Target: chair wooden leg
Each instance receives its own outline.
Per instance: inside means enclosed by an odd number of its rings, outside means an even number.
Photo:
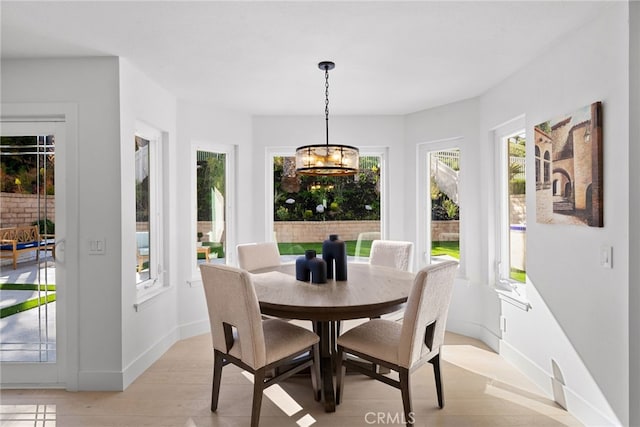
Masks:
[[[414,426],[414,415],[412,410],[412,406],[410,392],[410,374],[408,369],[404,368],[400,368],[399,372],[399,379],[404,411],[405,419],[407,426]]]
[[[217,410],[218,400],[222,373],[223,363],[223,355],[215,351],[214,359],[213,382],[212,390],[211,411],[214,412]]]
[[[444,403],[442,385],[440,365],[440,356],[439,354],[432,358],[429,362],[433,365],[436,387],[438,403],[439,407],[442,408],[444,407]]]
[[[337,361],[336,372],[336,405],[340,404],[342,398],[344,381],[344,377],[346,373],[346,367],[342,364],[345,357],[343,350],[339,347],[338,349],[336,363]]]
[[[321,384],[320,361],[320,357],[319,344],[315,344],[312,348],[313,365],[311,367],[311,375],[312,385],[314,394],[314,398],[317,402],[321,400]]]
[[[375,373],[385,374],[390,372],[388,369],[384,368],[381,367],[374,363],[372,363],[371,366],[372,371]],[[382,317],[380,316],[374,316],[369,319],[379,319]]]
[[[258,427],[259,423],[260,414],[262,398],[264,387],[265,371],[264,367],[259,369],[254,372],[254,383],[253,400],[251,416],[251,427]]]

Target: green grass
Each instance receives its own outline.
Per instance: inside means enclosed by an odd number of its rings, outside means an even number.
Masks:
[[[432,241],[432,247],[431,256],[443,256],[447,255],[459,260],[460,259],[459,246],[459,241]],[[514,280],[522,283],[526,283],[526,272],[521,270],[515,269],[511,269],[510,278]]]
[[[302,243],[278,243],[279,250],[281,255],[303,255],[306,250],[315,250],[319,255],[322,250],[322,242],[306,242]],[[440,256],[447,255],[457,259],[460,259],[459,250],[459,241],[441,241],[437,242],[432,242],[432,247],[431,256]],[[361,251],[360,256],[369,257],[371,246],[372,241],[361,241]],[[357,241],[346,241],[347,251],[347,255],[351,256],[355,256],[355,250]]]
[[[515,269],[511,269],[510,276],[510,278],[517,281],[522,283],[526,283],[526,272],[521,270]]]
[[[304,255],[305,250],[315,250],[318,255],[322,252],[322,242],[305,242],[301,243],[278,243],[279,250],[281,255]],[[368,257],[370,252],[371,245],[371,241],[361,241],[361,252],[359,256]],[[346,241],[347,256],[355,256],[355,252],[357,241]]]
[[[431,256],[450,256],[454,258],[459,260],[460,258],[459,241],[432,241]]]
[[[7,307],[0,309],[0,319],[9,316],[13,315],[17,313],[25,311],[56,300],[56,294],[51,294],[43,297],[30,299],[20,303]]]
[[[4,291],[13,290],[25,290],[36,291],[39,287],[43,292],[44,290],[51,291],[55,291],[57,286],[49,284],[47,285],[28,284],[6,283],[0,283],[0,290],[6,290]]]
[[[56,300],[56,294],[51,294],[49,295],[40,297],[39,302],[37,297],[22,302],[17,304],[0,309],[0,319],[21,312],[37,307],[38,305],[42,305]],[[41,285],[33,284],[1,283],[0,284],[0,290],[5,291],[38,291],[36,290],[45,291],[56,291],[56,285],[50,284]]]
[[[221,243],[213,242],[202,242],[202,247],[209,247],[210,258],[218,257],[216,258],[224,258],[225,256],[223,247]],[[205,259],[205,253],[198,253],[197,256],[198,259]]]

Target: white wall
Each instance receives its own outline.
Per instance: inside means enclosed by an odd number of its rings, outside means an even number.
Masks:
[[[227,235],[235,235],[238,241],[258,240],[254,229],[258,223],[254,203],[263,182],[262,176],[255,178],[251,160],[254,152],[251,146],[251,120],[249,115],[214,109],[181,101],[178,105],[178,148],[175,154],[175,160],[178,172],[175,176],[176,189],[177,223],[178,233],[176,237],[176,245],[181,248],[194,248],[195,237],[192,228],[196,205],[195,190],[192,186],[192,178],[195,174],[195,166],[192,162],[192,154],[195,144],[211,144],[236,146],[236,206],[232,207],[236,215],[227,226],[235,226],[235,230]],[[181,337],[186,337],[209,331],[208,316],[200,276],[193,271],[195,252],[188,250],[180,250],[177,255],[178,311]],[[233,258],[235,250],[234,242],[228,241],[230,245],[227,251]]]
[[[526,313],[503,302],[503,313],[507,318],[507,332],[502,339],[513,362],[540,378],[540,385],[549,391],[553,360],[562,372],[569,409],[589,425],[620,423],[627,425],[629,421],[629,329],[628,325],[629,269],[628,249],[629,245],[629,161],[628,48],[627,3],[618,2],[611,5],[607,13],[550,45],[535,61],[481,97],[481,134],[517,115],[526,114],[527,136],[533,135],[533,125],[602,100],[604,121],[604,228],[537,224],[535,220],[535,184],[533,142],[527,145],[527,272],[528,276],[527,293],[533,308]],[[613,269],[604,269],[599,264],[599,252],[602,245],[613,246]],[[490,174],[493,168],[490,163],[484,166],[484,173]],[[481,208],[491,213],[494,206],[482,204]],[[490,146],[491,140],[483,136],[482,145]]]
[[[123,60],[116,58],[85,58],[79,59],[23,60],[5,60],[2,64],[2,103],[72,103],[78,105],[78,147],[77,164],[68,165],[77,169],[78,185],[77,227],[78,231],[78,271],[76,275],[79,285],[71,289],[78,295],[67,295],[70,301],[77,301],[77,306],[69,306],[69,341],[78,346],[68,350],[70,360],[75,362],[69,369],[68,385],[81,390],[122,390],[172,344],[177,337],[176,270],[170,262],[167,277],[173,287],[139,312],[134,311],[133,305],[136,301],[135,280],[135,268],[134,161],[133,138],[136,120],[141,120],[167,132],[168,159],[175,156],[176,101],[172,96],[153,83]],[[167,182],[165,201],[166,236],[169,250],[166,260],[175,259],[175,202],[176,186],[171,177],[175,175],[175,163],[169,160],[164,166]],[[87,255],[89,239],[106,239],[106,255]]]
[[[424,145],[428,147],[443,140],[459,138],[461,157],[460,185],[461,260],[464,264],[464,275],[457,278],[451,304],[447,326],[448,330],[481,339],[494,349],[498,350],[499,328],[499,303],[495,293],[487,286],[488,268],[487,255],[488,230],[487,225],[489,221],[486,211],[480,207],[492,193],[487,191],[484,175],[486,165],[484,161],[486,146],[481,143],[482,137],[479,125],[480,101],[475,98],[407,115],[405,122],[406,131],[405,169],[406,205],[404,216],[407,225],[415,237],[418,227],[417,208],[414,204],[418,196],[418,175],[416,158],[419,146]]]
[[[629,354],[630,370],[630,420],[629,425],[640,425],[640,399],[640,289],[638,285],[640,276],[640,262],[630,262],[628,283],[629,287],[629,304],[630,326],[629,330],[630,350]],[[630,129],[629,141],[635,142],[629,144],[629,199],[630,203],[629,220],[629,240],[630,246],[629,257],[631,261],[640,259],[640,208],[640,170],[637,166],[640,161],[640,120],[635,119],[629,121]],[[630,44],[629,48],[630,62],[629,70],[630,86],[629,90],[630,102],[629,118],[640,118],[640,2],[630,2]]]
[[[175,97],[149,79],[122,57],[119,61],[120,85],[120,147],[119,170],[121,179],[120,208],[122,245],[121,260],[122,268],[120,281],[113,281],[122,287],[122,366],[123,388],[125,388],[146,369],[178,339],[178,313],[176,301],[179,284],[177,280],[178,229],[176,221],[177,205],[176,163],[174,159],[177,151],[176,118],[177,103]],[[136,279],[135,234],[136,230],[135,209],[135,161],[134,138],[137,122],[142,122],[162,133],[163,166],[158,175],[163,177],[164,262],[165,270],[164,280],[167,287],[163,293],[134,309],[137,302]]]
[[[68,317],[72,321],[69,340],[78,345],[68,349],[68,356],[73,362],[69,374],[68,384],[76,384],[81,389],[117,389],[122,387],[121,375],[122,369],[120,262],[120,150],[118,82],[118,58],[85,58],[81,59],[2,60],[2,103],[72,103],[78,106],[78,142],[77,165],[68,165],[77,168],[78,184],[78,224],[70,225],[78,228],[78,242],[67,242],[68,245],[78,244],[78,272],[69,276],[76,277],[79,285],[71,290],[78,295],[67,295],[70,300],[77,300],[77,306],[68,306]],[[107,250],[106,255],[92,256],[87,254],[88,242],[92,238],[106,238]],[[69,206],[68,210],[75,210],[76,206]]]

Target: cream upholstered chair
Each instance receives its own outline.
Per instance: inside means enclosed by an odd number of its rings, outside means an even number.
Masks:
[[[201,264],[200,267],[209,315],[214,352],[214,364],[211,411],[215,412],[217,408],[223,366],[231,363],[254,374],[253,402],[251,413],[251,426],[258,426],[263,392],[265,388],[282,380],[310,366],[314,396],[315,400],[320,400],[319,338],[315,333],[278,319],[261,320],[258,300],[251,280],[251,276],[247,271],[228,266],[215,264]],[[266,372],[282,366],[285,371],[267,380]],[[307,357],[299,357],[305,354],[312,355]]]
[[[236,246],[238,263],[239,268],[252,272],[264,268],[280,266],[281,263],[279,250],[276,242],[262,242],[258,243],[251,243],[239,244]],[[263,319],[270,318],[271,316],[262,315]]]
[[[411,271],[413,258],[413,250],[414,246],[413,242],[405,241],[379,240],[374,240],[372,243],[370,252],[369,263],[373,265],[378,265],[391,267],[405,271]]]
[[[346,332],[337,339],[337,357],[340,368],[337,373],[336,404],[341,403],[345,370],[348,367],[401,390],[402,398],[407,425],[413,425],[414,418],[410,394],[410,374],[428,361],[433,365],[439,408],[444,406],[440,365],[440,351],[443,344],[447,316],[453,288],[453,284],[458,264],[456,261],[447,261],[429,266],[418,272],[408,298],[404,319],[402,323],[381,319],[373,319]],[[399,380],[384,376],[346,358],[347,353],[398,372]]]
[[[370,253],[369,263],[373,265],[378,265],[390,267],[405,271],[412,271],[413,253],[414,246],[413,242],[407,241],[376,240],[372,242]],[[383,316],[383,318],[397,321],[402,319],[403,315],[403,309]]]
[[[273,242],[263,242],[259,243],[249,243],[237,245],[238,264],[240,268],[251,272],[263,268],[278,266],[281,264],[280,255],[277,243]]]
[[[371,245],[369,260],[369,264],[390,267],[405,271],[411,271],[413,256],[413,250],[414,246],[413,242],[407,241],[379,240],[374,240]],[[395,312],[384,315],[383,318],[397,321],[402,319],[403,313],[403,309]],[[342,321],[338,321],[336,326],[338,335],[343,331]],[[348,323],[347,327],[353,326]]]

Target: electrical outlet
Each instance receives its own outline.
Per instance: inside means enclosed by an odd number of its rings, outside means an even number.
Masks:
[[[501,315],[500,318],[500,329],[502,332],[506,332],[507,322],[507,320],[505,316]]]

